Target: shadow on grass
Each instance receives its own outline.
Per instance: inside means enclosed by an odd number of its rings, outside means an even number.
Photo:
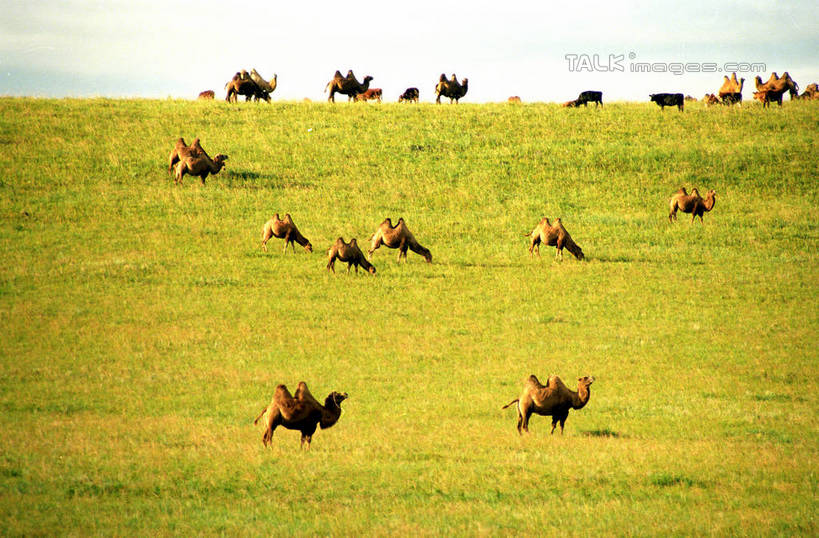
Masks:
[[[606,428],[604,429],[599,429],[595,430],[583,431],[582,434],[587,437],[617,438],[622,438],[622,435]]]
[[[252,190],[271,189],[307,189],[312,188],[312,184],[304,182],[293,181],[288,179],[278,178],[268,174],[261,174],[257,172],[242,170],[228,170],[224,176],[224,185],[231,188]]]
[[[478,262],[458,261],[457,261],[444,264],[450,266],[464,267],[487,268],[516,268],[520,265],[506,262]]]

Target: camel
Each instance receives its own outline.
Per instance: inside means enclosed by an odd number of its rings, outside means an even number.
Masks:
[[[186,155],[197,156],[205,153],[199,142],[199,138],[194,139],[193,143],[188,147],[183,138],[178,138],[173,149],[171,151],[169,157],[168,173],[173,174],[174,166],[180,161],[180,150]]]
[[[349,243],[345,243],[342,237],[338,237],[336,241],[330,248],[328,252],[328,257],[327,270],[335,273],[335,261],[339,260],[348,264],[347,270],[348,274],[352,266],[355,266],[357,274],[360,266],[372,274],[376,274],[376,269],[365,257],[359,247],[355,238],[352,238]]]
[[[590,396],[590,386],[596,378],[587,376],[578,378],[578,387],[576,392],[569,389],[558,376],[549,376],[546,386],[542,385],[535,375],[530,375],[524,382],[524,386],[520,396],[502,408],[505,409],[517,402],[518,419],[517,428],[520,435],[525,431],[529,434],[528,425],[530,417],[533,413],[543,416],[552,416],[552,426],[550,434],[554,432],[556,425],[559,423],[562,436],[564,429],[564,425],[570,409],[581,409],[588,403]]]
[[[179,152],[180,159],[175,168],[175,184],[181,184],[184,175],[199,176],[203,186],[207,177],[210,174],[216,175],[225,165],[228,156],[223,154],[217,154],[213,160],[205,153],[198,155],[191,155],[183,149]]]
[[[455,74],[453,74],[450,80],[447,80],[444,74],[441,74],[438,82],[435,88],[436,98],[436,103],[440,105],[440,100],[441,96],[450,98],[450,104],[454,100],[456,104],[459,103],[459,99],[467,93],[468,89],[468,79],[465,78],[459,83]]]
[[[265,223],[263,230],[261,244],[264,251],[267,251],[266,243],[272,237],[280,238],[285,240],[284,253],[286,253],[288,245],[292,247],[294,254],[295,252],[294,242],[302,246],[308,253],[313,251],[311,243],[301,234],[292,219],[288,212],[282,220],[277,212],[275,216]]]
[[[783,77],[778,77],[776,72],[773,72],[768,81],[763,84],[760,76],[758,74],[755,78],[755,84],[756,88],[759,92],[766,91],[771,91],[784,93],[784,91],[788,91],[792,100],[798,95],[799,86],[790,76],[788,72],[783,73]]]
[[[799,97],[799,99],[811,100],[815,99],[819,99],[819,88],[816,83],[810,83],[805,89],[803,93]]]
[[[347,393],[331,392],[325,400],[324,405],[320,404],[310,393],[306,384],[302,381],[298,386],[295,396],[292,396],[286,386],[282,384],[277,385],[270,405],[263,409],[254,421],[255,426],[262,418],[267,413],[267,423],[263,438],[264,447],[272,443],[272,437],[276,428],[280,426],[301,432],[301,449],[306,444],[309,451],[312,437],[318,427],[325,429],[332,427],[339,419],[341,412],[340,404],[349,397]]]
[[[334,75],[332,80],[328,82],[325,88],[326,93],[329,89],[329,94],[328,102],[335,102],[334,97],[335,93],[340,93],[348,96],[348,101],[353,100],[358,94],[363,93],[368,90],[370,81],[374,80],[372,76],[365,76],[362,83],[358,82],[352,70],[349,70],[347,76],[343,77],[338,69]]]
[[[267,82],[262,79],[253,68],[253,74],[248,74],[248,72],[244,70],[237,72],[229,82],[224,86],[227,91],[226,101],[230,102],[234,102],[238,101],[238,96],[241,95],[245,96],[247,102],[253,97],[257,102],[260,98],[270,103],[269,93],[273,90],[269,92],[265,90],[264,85],[271,86]],[[264,83],[261,87],[254,79],[254,75]],[[275,90],[275,85],[271,87]]]
[[[669,202],[670,206],[669,221],[672,222],[677,218],[676,214],[678,209],[683,212],[692,214],[692,224],[698,215],[703,223],[703,213],[711,211],[715,204],[715,199],[716,195],[713,189],[708,191],[705,200],[701,197],[698,190],[695,187],[689,195],[685,188],[681,187],[672,197]]]
[[[533,251],[537,248],[537,253],[540,258],[539,248],[541,243],[550,246],[555,246],[557,250],[555,259],[563,260],[563,248],[565,248],[579,260],[583,260],[585,257],[581,249],[573,240],[563,225],[560,218],[556,219],[554,226],[552,226],[548,218],[543,217],[533,231],[524,236],[531,236],[529,251],[531,256],[533,256]]]
[[[408,249],[424,257],[427,262],[431,264],[432,258],[429,250],[418,243],[414,236],[407,227],[402,216],[394,227],[390,218],[386,218],[371,237],[371,246],[368,252],[368,257],[372,260],[372,255],[375,250],[379,248],[382,244],[390,248],[399,250],[398,261],[400,262],[402,258],[407,259],[407,251]]]
[[[727,95],[741,93],[743,89],[745,79],[743,78],[738,82],[735,71],[729,80],[728,76],[724,76],[724,82],[718,92],[718,96],[722,99]]]
[[[277,86],[277,74],[274,73],[273,78],[269,82],[260,75],[254,67],[250,72],[250,77],[262,91],[268,94],[273,93]]]
[[[200,92],[198,95],[198,99],[201,100],[213,100],[215,96],[215,92],[212,90],[207,90]]]

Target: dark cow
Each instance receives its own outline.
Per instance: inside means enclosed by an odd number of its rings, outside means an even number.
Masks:
[[[582,105],[587,106],[587,102],[594,102],[598,106],[603,106],[602,99],[602,91],[584,91],[579,94],[574,106]]]
[[[398,102],[418,102],[419,98],[419,92],[418,88],[412,87],[406,89],[404,93],[400,96]]]
[[[663,111],[665,106],[677,106],[680,111],[683,111],[684,107],[684,97],[682,93],[670,94],[672,93],[660,93],[656,94],[650,94],[650,100],[660,106]]]

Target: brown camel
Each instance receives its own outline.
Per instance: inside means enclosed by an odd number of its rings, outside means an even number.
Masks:
[[[676,214],[678,209],[684,213],[692,213],[692,224],[698,215],[703,223],[703,214],[712,210],[715,204],[715,199],[716,195],[713,189],[708,191],[705,199],[702,198],[695,187],[689,195],[683,186],[673,195],[669,202],[670,207],[669,220],[671,223],[677,218]]]
[[[560,218],[556,219],[554,226],[552,226],[548,218],[543,217],[533,231],[525,235],[531,237],[529,251],[531,256],[533,256],[533,252],[536,248],[538,256],[540,256],[539,248],[541,243],[550,246],[556,246],[556,259],[563,260],[563,249],[565,248],[579,260],[583,260],[585,257],[580,247],[573,240],[563,225]]]
[[[372,260],[372,255],[375,250],[379,248],[382,244],[390,248],[399,250],[398,261],[400,262],[402,258],[406,261],[408,249],[424,257],[428,263],[432,261],[432,257],[430,251],[419,243],[407,227],[403,218],[399,218],[398,222],[393,228],[391,218],[386,218],[371,237],[371,247],[368,252],[368,257]]]
[[[722,99],[724,99],[726,95],[741,94],[744,84],[745,79],[743,78],[738,82],[735,71],[731,76],[731,78],[724,76],[724,81],[718,92],[718,96]]]
[[[328,102],[335,102],[334,97],[335,93],[340,93],[348,96],[348,101],[353,100],[358,94],[366,92],[373,77],[368,75],[364,78],[362,83],[358,82],[352,70],[349,70],[347,76],[343,77],[338,69],[334,75],[332,80],[327,84],[324,91],[326,92],[329,90]]]
[[[204,186],[207,176],[210,174],[216,175],[225,165],[228,156],[223,154],[217,154],[213,160],[205,153],[198,155],[190,155],[184,149],[179,152],[180,161],[176,164],[175,171],[175,183],[181,184],[183,179],[184,175],[199,176]]]
[[[357,244],[357,240],[353,238],[346,244],[341,236],[336,241],[330,248],[328,252],[328,257],[327,270],[335,273],[335,260],[348,263],[347,271],[348,273],[353,265],[358,273],[359,266],[373,274],[376,274],[376,268],[367,260]]]
[[[265,223],[263,230],[261,244],[264,251],[267,251],[266,243],[272,237],[274,237],[285,240],[284,250],[285,254],[288,246],[292,247],[294,254],[295,252],[294,243],[299,243],[308,253],[313,251],[311,243],[301,234],[292,219],[289,213],[285,215],[284,219],[280,218],[277,212],[275,216]]]
[[[503,410],[517,402],[518,419],[517,428],[520,435],[524,431],[529,432],[528,425],[530,417],[533,413],[543,416],[552,416],[552,422],[551,435],[555,431],[556,424],[560,423],[561,435],[570,409],[581,409],[587,404],[590,396],[590,386],[596,378],[587,376],[578,378],[578,388],[576,392],[569,389],[558,376],[549,376],[546,387],[542,385],[535,375],[530,375],[524,382],[524,386],[520,397],[503,406]]]
[[[205,153],[200,144],[199,138],[194,139],[193,143],[189,146],[188,146],[183,138],[179,138],[176,142],[174,147],[171,151],[169,157],[168,173],[173,174],[174,167],[180,160],[180,151],[187,156],[192,156],[196,157]]]
[[[441,96],[450,98],[450,104],[454,100],[456,104],[459,103],[459,99],[466,95],[468,88],[468,79],[465,78],[459,83],[455,74],[452,75],[451,79],[447,80],[444,74],[441,75],[435,88],[436,98],[436,103],[440,105],[440,100]]]
[[[236,73],[229,82],[224,86],[227,91],[226,101],[230,102],[234,102],[238,101],[238,96],[241,95],[245,96],[248,102],[253,97],[257,102],[260,98],[270,103],[269,91],[266,91],[264,85],[270,86],[267,82],[262,80],[264,83],[261,87],[245,69]],[[259,79],[258,73],[254,72]]]
[[[783,73],[783,77],[778,77],[776,72],[773,72],[768,81],[763,84],[760,76],[758,74],[755,78],[755,86],[758,91],[771,91],[784,93],[784,91],[788,91],[792,99],[798,96],[798,92],[799,88],[797,83],[791,78],[788,72]]]
[[[276,428],[280,426],[301,432],[301,447],[304,448],[305,442],[309,450],[313,434],[319,426],[323,429],[331,428],[339,419],[341,412],[340,404],[348,397],[347,393],[330,392],[322,406],[310,393],[306,384],[302,381],[298,386],[295,396],[292,396],[285,385],[279,384],[276,388],[270,405],[263,409],[259,416],[254,421],[255,426],[267,412],[267,423],[263,438],[263,445],[272,444],[272,437]]]

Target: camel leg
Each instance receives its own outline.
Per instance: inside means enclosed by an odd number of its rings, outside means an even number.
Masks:
[[[303,433],[301,437],[301,442],[300,446],[303,450],[306,442],[306,449],[309,451],[312,438],[312,435],[305,434]]]
[[[267,239],[263,239],[261,242],[261,246],[264,252],[267,252],[267,248],[266,245]]]
[[[382,238],[379,236],[376,240],[374,245],[372,245],[372,248],[368,250],[368,259],[372,260],[372,255],[374,251],[380,247],[382,243]]]
[[[272,439],[275,429],[282,423],[282,419],[280,414],[277,409],[270,413],[267,426],[263,436],[263,443],[265,447],[269,444],[273,445],[272,444]]]
[[[519,407],[518,410],[518,415],[517,428],[519,435],[522,435],[522,431],[523,417],[521,413]]]
[[[528,423],[531,416],[532,412],[531,410],[527,409],[524,416],[523,426],[523,430],[527,433],[529,433],[528,427]]]
[[[552,420],[552,425],[550,433],[551,436],[553,434],[557,424],[558,420],[557,418],[553,417]]]
[[[335,273],[334,264],[335,266],[335,257],[332,257],[328,262],[327,266],[327,270],[332,272]]]
[[[561,437],[564,433],[564,425],[567,418],[567,416],[564,416],[560,418],[560,427]]]

